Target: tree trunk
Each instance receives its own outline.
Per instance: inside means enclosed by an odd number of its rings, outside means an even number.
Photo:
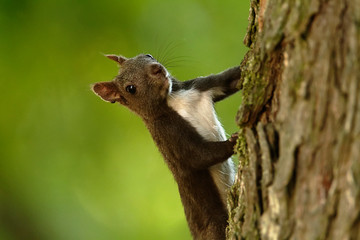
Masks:
[[[241,134],[238,141],[237,150],[239,157],[238,177],[229,196],[228,204],[230,213],[227,239],[360,239],[360,31],[360,0],[299,0],[295,1],[273,0],[251,0],[248,32],[245,38],[245,44],[250,48],[241,65],[242,77],[243,101],[237,116]]]

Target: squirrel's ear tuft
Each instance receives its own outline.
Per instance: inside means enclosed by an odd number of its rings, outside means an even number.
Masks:
[[[113,103],[120,100],[121,99],[119,90],[114,82],[100,82],[92,85],[92,91],[102,99],[105,101]]]
[[[105,55],[106,57],[114,61],[115,61],[120,65],[121,65],[128,59],[122,56],[120,56],[109,54],[111,55]]]

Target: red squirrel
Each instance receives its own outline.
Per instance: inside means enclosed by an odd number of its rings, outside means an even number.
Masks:
[[[235,172],[231,158],[237,135],[233,134],[227,141],[224,130],[217,117],[214,108],[214,103],[227,97],[238,91],[237,84],[240,78],[240,67],[234,67],[215,75],[201,77],[186,81],[179,81],[170,75],[166,68],[149,54],[142,54],[129,59],[122,56],[112,55],[105,55],[110,59],[116,61],[120,66],[119,74],[112,81],[95,83],[92,87],[93,92],[104,100],[113,103],[117,102],[127,107],[141,117],[151,134],[153,139],[163,156],[177,183],[189,228],[194,239],[215,240],[225,239],[225,232],[228,216],[226,208],[227,191],[234,182]]]

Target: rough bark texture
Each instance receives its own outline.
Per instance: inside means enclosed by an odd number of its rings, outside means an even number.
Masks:
[[[230,194],[228,204],[230,213],[227,239],[360,239],[360,38],[360,0],[251,0],[248,32],[244,42],[250,48],[241,65],[242,75],[243,101],[237,116],[237,120],[241,133],[238,142],[239,167],[237,180]]]

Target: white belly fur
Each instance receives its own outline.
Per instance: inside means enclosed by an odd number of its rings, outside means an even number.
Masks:
[[[212,91],[200,92],[193,89],[183,90],[170,94],[168,98],[168,105],[173,108],[176,112],[191,124],[203,138],[209,141],[222,141],[226,140],[225,132],[221,124],[217,118],[212,101]],[[226,207],[227,192],[233,183],[235,178],[234,165],[230,157],[228,160],[213,166],[209,169],[212,177],[219,191],[223,202]]]

